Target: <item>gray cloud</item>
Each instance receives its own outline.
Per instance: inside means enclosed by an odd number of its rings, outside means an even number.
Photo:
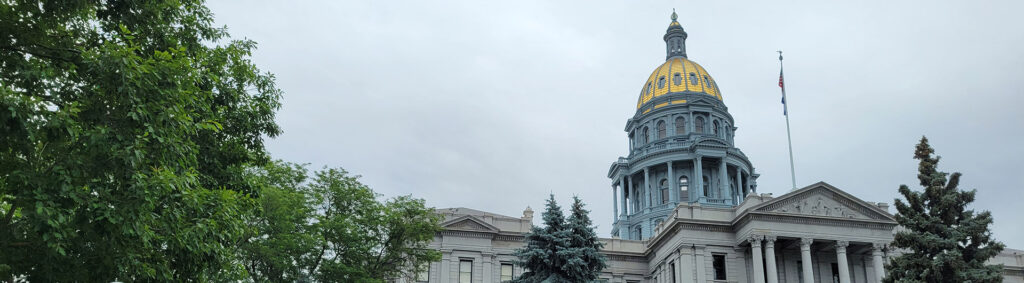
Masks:
[[[537,210],[549,192],[565,205],[573,194],[586,200],[601,234],[607,236],[612,218],[610,181],[605,176],[609,164],[627,151],[624,121],[632,116],[640,87],[651,71],[664,60],[663,35],[671,8],[677,8],[688,37],[689,58],[702,64],[715,77],[738,124],[737,142],[760,172],[759,191],[781,195],[790,189],[784,122],[776,84],[778,67],[774,50],[785,49],[787,86],[792,121],[798,186],[824,180],[866,200],[892,202],[899,184],[917,185],[913,145],[925,134],[943,158],[939,169],[964,173],[962,187],[979,189],[975,209],[993,211],[995,236],[1012,247],[1024,249],[1024,229],[1021,225],[1024,174],[1019,173],[1024,150],[1016,145],[1024,135],[1024,116],[1021,111],[1024,77],[1024,20],[1015,12],[1024,9],[1024,2],[924,2],[860,1],[853,3],[790,1],[779,3],[714,1],[642,3],[631,1],[503,1],[216,1],[209,3],[219,24],[227,25],[234,36],[253,39],[261,44],[253,59],[262,68],[277,75],[279,85],[286,93],[278,120],[286,133],[268,144],[276,158],[322,166],[340,166],[363,176],[363,181],[385,196],[412,194],[437,207],[468,207],[516,216],[528,205]]]

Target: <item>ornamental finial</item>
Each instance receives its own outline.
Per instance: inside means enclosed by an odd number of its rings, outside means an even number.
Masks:
[[[674,23],[676,21],[678,17],[674,8],[673,9],[673,13],[671,15],[671,19]]]

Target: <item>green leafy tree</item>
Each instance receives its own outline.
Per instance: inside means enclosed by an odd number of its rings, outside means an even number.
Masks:
[[[1004,248],[1003,244],[993,239],[988,227],[993,221],[991,214],[987,211],[976,213],[965,208],[975,199],[975,190],[962,191],[957,188],[961,174],[953,173],[947,178],[947,173],[938,171],[937,167],[940,157],[933,156],[934,150],[923,136],[915,151],[915,159],[919,160],[919,171],[918,178],[924,191],[912,191],[904,184],[898,189],[907,202],[896,199],[895,204],[897,211],[896,220],[905,229],[897,232],[892,247],[903,249],[908,252],[895,257],[888,264],[885,282],[1002,282],[1001,265],[986,265],[986,261],[995,256]]]
[[[534,282],[571,282],[570,277],[561,268],[566,263],[565,254],[560,252],[566,250],[570,247],[570,231],[566,220],[560,207],[555,200],[552,193],[546,203],[546,208],[542,215],[543,227],[534,226],[525,238],[525,246],[515,251],[517,258],[517,265],[521,266],[527,271],[514,281],[527,283]]]
[[[409,278],[427,267],[427,263],[440,260],[440,253],[428,246],[440,230],[441,217],[432,208],[426,207],[424,201],[407,196],[399,196],[382,203],[376,200],[377,194],[343,169],[326,169],[315,173],[315,179],[310,186],[316,210],[320,212],[314,219],[314,227],[322,238],[315,256],[318,260],[313,266],[314,278],[323,282],[381,282],[402,277]]]
[[[108,281],[222,281],[240,278],[245,272],[235,258],[237,245],[248,229],[244,220],[256,190],[244,180],[244,169],[268,162],[262,138],[281,133],[274,120],[280,94],[271,75],[260,72],[248,59],[256,43],[230,39],[224,28],[214,27],[211,12],[198,0],[134,1],[10,1],[0,4],[0,242],[0,278],[22,278],[35,282]]]
[[[306,182],[308,178],[308,171],[305,166],[281,161],[275,161],[263,167],[250,171],[250,182],[254,183],[259,193],[259,197],[247,221],[251,230],[240,246],[240,259],[248,272],[251,280],[255,282],[296,282],[310,278],[309,272],[316,261],[315,255],[321,243],[319,234],[311,222],[316,214]]]
[[[590,282],[596,280],[603,269],[607,267],[605,256],[599,252],[604,245],[598,238],[591,221],[589,217],[589,211],[584,208],[584,204],[578,197],[574,196],[570,214],[567,220],[566,229],[569,231],[568,236],[568,247],[564,250],[558,252],[559,256],[565,258],[565,263],[561,268],[565,273],[570,282]]]

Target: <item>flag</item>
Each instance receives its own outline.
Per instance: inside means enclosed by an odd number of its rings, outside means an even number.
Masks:
[[[782,90],[782,96],[781,103],[783,104],[784,108],[784,115],[788,115],[788,111],[786,106],[785,93],[783,71],[780,69],[780,75],[778,84],[779,86]]]

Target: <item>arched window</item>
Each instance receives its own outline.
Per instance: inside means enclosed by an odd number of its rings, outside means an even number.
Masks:
[[[645,144],[648,143],[649,135],[649,129],[646,127],[644,127],[642,132],[643,136],[643,138],[642,136],[643,142],[641,143]]]
[[[662,179],[660,182],[661,199],[661,203],[664,204],[668,203],[669,199],[669,192],[668,183],[667,179]]]
[[[678,135],[682,135],[686,134],[686,122],[684,117],[677,117],[675,120],[675,134]]]
[[[688,178],[685,176],[681,176],[679,179],[679,191],[680,199],[683,200],[688,200]]]
[[[711,198],[710,197],[710,182],[708,176],[703,176],[702,181],[704,182],[702,183],[703,189],[703,196]]]
[[[692,73],[689,73],[690,84],[693,85],[698,85],[699,82],[697,77],[696,74],[691,72]]]
[[[707,76],[705,76],[707,75],[703,76],[705,86],[710,88],[711,86],[711,85]]]
[[[666,126],[664,121],[658,121],[657,126],[657,137],[658,139],[665,138],[666,136]]]
[[[664,88],[665,84],[666,81],[664,76],[661,76],[658,81],[658,87],[659,89]]]
[[[698,117],[696,118],[695,119],[695,132],[699,134],[703,134],[705,125],[703,124],[705,123],[703,117]]]
[[[713,120],[713,133],[717,136],[719,135],[719,131],[720,125],[718,121],[719,120],[715,120],[714,122]]]
[[[673,83],[676,85],[680,85],[682,82],[682,77],[680,73],[675,73],[673,77]]]

